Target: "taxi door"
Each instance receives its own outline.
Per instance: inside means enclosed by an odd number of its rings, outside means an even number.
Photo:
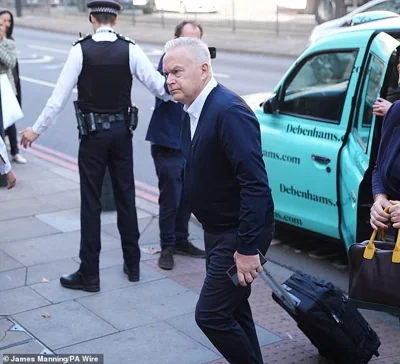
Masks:
[[[340,208],[340,226],[347,249],[357,240],[357,224],[364,224],[367,231],[372,231],[368,225],[368,214],[363,213],[364,221],[360,220],[360,208],[369,211],[373,199],[370,184],[366,184],[367,188],[364,192],[364,196],[360,196],[360,187],[369,168],[369,178],[371,178],[371,172],[374,162],[370,160],[375,126],[376,122],[376,116],[372,114],[372,105],[379,96],[391,58],[400,44],[397,40],[385,33],[379,33],[371,44],[363,73],[361,77],[359,91],[354,105],[355,110],[351,128],[347,141],[340,155],[340,161],[339,180],[341,201]],[[360,197],[365,198],[362,202]]]
[[[339,151],[342,147],[349,121],[353,96],[355,91],[364,54],[366,48],[356,48],[353,44],[360,44],[358,39],[353,41],[349,38],[358,36],[349,34],[346,39],[336,41],[333,47],[324,50],[316,48],[304,55],[286,75],[276,90],[277,95],[275,101],[278,106],[276,112],[265,110],[255,110],[261,127],[263,154],[275,204],[275,216],[277,220],[336,239],[340,239],[339,226],[338,185],[337,180]]]

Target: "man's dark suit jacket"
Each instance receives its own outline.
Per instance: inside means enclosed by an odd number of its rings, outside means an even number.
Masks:
[[[180,136],[182,124],[183,108],[183,104],[170,101],[166,102],[160,99],[156,98],[153,114],[150,121],[146,137],[146,140],[151,142],[151,143],[174,149],[180,149]],[[163,75],[163,61],[165,54],[160,59],[157,70]]]
[[[185,175],[185,194],[191,203],[192,211],[207,232],[228,232],[237,231],[237,252],[246,255],[256,255],[258,248],[265,252],[270,244],[274,222],[274,205],[262,156],[260,129],[256,116],[246,103],[237,95],[223,86],[218,84],[211,92],[205,101],[192,142],[190,139],[190,124],[189,115],[185,115],[182,132],[182,149],[187,160]]]

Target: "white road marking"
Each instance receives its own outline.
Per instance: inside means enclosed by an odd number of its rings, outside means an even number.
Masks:
[[[44,46],[34,45],[28,45],[29,48],[39,50],[51,52],[55,53],[68,54],[69,54],[69,52],[68,50],[53,48]]]
[[[39,85],[47,87],[54,88],[56,87],[56,84],[54,83],[49,82],[40,80],[27,77],[23,76],[20,76],[20,79],[26,82],[28,82]],[[75,87],[72,92],[77,93],[77,89]]]
[[[47,69],[56,70],[54,69],[59,69],[63,68],[64,64],[65,63],[59,63],[61,64],[56,64],[44,66],[43,68]]]
[[[39,58],[35,58],[37,57],[34,55],[29,59],[20,59],[18,60],[19,64],[37,64],[48,63],[54,60],[54,57],[46,55]]]
[[[222,78],[227,79],[231,78],[231,76],[226,74],[218,73],[214,72],[214,77],[218,78]]]

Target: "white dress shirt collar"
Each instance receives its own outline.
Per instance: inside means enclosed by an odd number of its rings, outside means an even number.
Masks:
[[[212,77],[205,87],[198,96],[188,108],[187,109],[186,104],[183,109],[186,112],[191,116],[198,120],[200,116],[202,109],[207,98],[210,93],[217,85],[217,81]]]

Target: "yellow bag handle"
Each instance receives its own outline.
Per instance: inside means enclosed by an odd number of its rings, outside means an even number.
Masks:
[[[375,229],[372,233],[371,237],[368,244],[365,249],[363,255],[364,259],[373,259],[376,250],[374,242],[376,238],[377,232]],[[397,235],[396,243],[395,247],[393,251],[392,260],[393,263],[400,263],[400,231]],[[385,234],[383,230],[381,233],[382,240],[385,240]],[[386,207],[384,211],[387,212],[389,211],[390,207]]]

